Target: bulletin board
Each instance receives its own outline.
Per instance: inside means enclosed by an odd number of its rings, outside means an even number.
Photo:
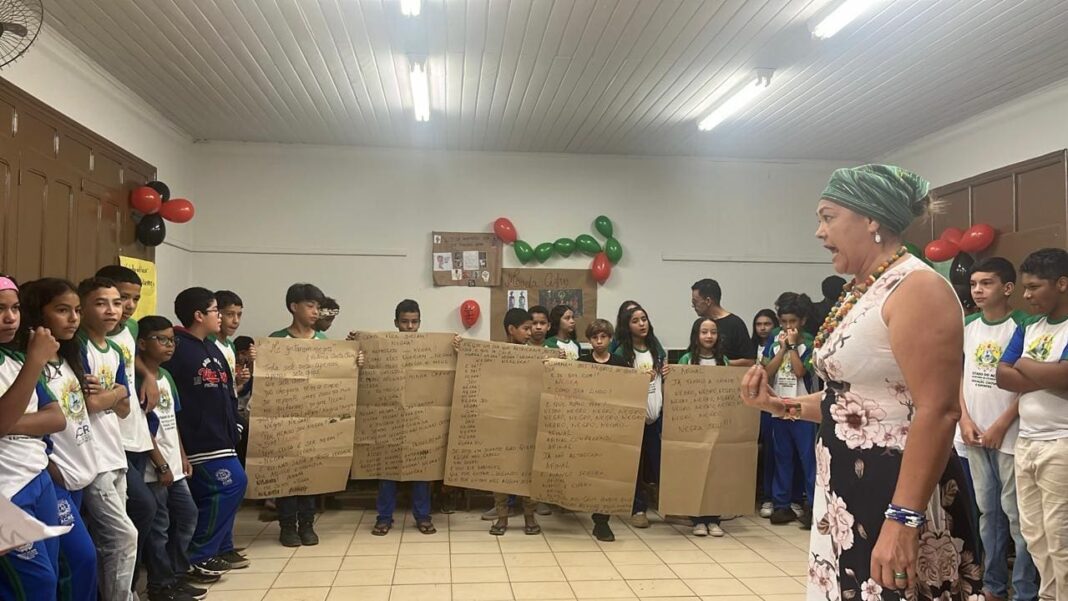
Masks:
[[[431,261],[434,286],[493,287],[501,284],[502,243],[493,233],[432,232],[432,250]]]
[[[500,285],[491,290],[490,310],[491,328],[491,341],[507,341],[502,319],[509,308],[515,307],[526,309],[540,304],[551,311],[554,306],[562,304],[569,305],[575,313],[576,323],[576,340],[585,341],[584,333],[588,324],[597,318],[597,292],[598,286],[589,269],[536,269],[510,268],[501,270]]]

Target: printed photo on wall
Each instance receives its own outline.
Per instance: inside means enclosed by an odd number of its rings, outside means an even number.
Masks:
[[[434,271],[450,271],[453,269],[452,264],[452,253],[434,253]]]
[[[577,318],[583,315],[583,297],[581,289],[542,289],[538,291],[539,295],[539,304],[548,308],[552,308],[559,305],[565,305],[570,307]]]
[[[517,308],[527,310],[529,307],[527,295],[527,290],[508,290],[508,309]]]

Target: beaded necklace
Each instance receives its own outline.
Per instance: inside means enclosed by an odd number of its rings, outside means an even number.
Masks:
[[[830,335],[844,319],[860,299],[883,273],[893,264],[907,253],[908,249],[902,246],[886,261],[879,266],[863,283],[858,283],[855,279],[845,287],[823,323],[813,343],[814,348],[820,348]]]

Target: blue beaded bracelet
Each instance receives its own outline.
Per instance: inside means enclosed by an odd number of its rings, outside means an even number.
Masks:
[[[918,528],[923,527],[926,523],[926,514],[892,504],[890,504],[885,513],[885,518],[902,524],[912,528]]]

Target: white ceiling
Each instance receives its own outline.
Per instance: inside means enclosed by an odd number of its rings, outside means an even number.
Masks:
[[[424,0],[420,17],[401,17],[398,0],[46,0],[46,22],[196,139],[399,146],[477,150],[790,158],[871,158],[1068,76],[1068,2],[1061,0],[884,0],[832,39],[812,40],[805,23],[833,0]],[[757,103],[710,132],[698,132],[696,123],[722,94],[758,67],[776,68],[771,89]],[[429,55],[432,117],[428,124],[414,123],[407,74],[409,52]]]

